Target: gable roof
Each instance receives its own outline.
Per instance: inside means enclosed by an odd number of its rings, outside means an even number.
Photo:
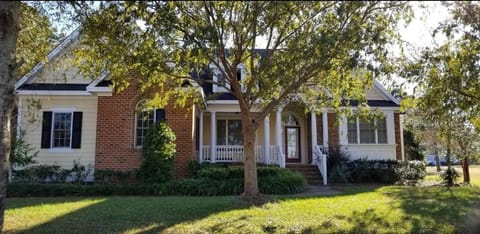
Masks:
[[[78,39],[80,34],[80,27],[78,27],[47,55],[47,59],[49,63],[50,62],[52,61],[56,58],[60,56],[65,53],[65,48],[66,50],[67,46]],[[44,68],[45,65],[44,62],[39,62],[15,84],[15,90],[19,89],[21,86],[27,83]]]
[[[81,91],[88,95],[89,93],[98,92],[104,93],[113,91],[109,87],[111,81],[107,79],[109,72],[105,72],[88,84],[81,84],[71,83],[67,84],[49,83],[29,83],[45,66],[44,62],[40,62],[31,70],[20,79],[15,85],[15,90],[20,94],[29,94],[28,91],[43,91],[47,92],[52,91]],[[64,54],[69,45],[74,42],[77,41],[80,35],[81,27],[78,27],[69,35],[56,47],[48,54],[47,58],[48,62],[52,62],[56,58]],[[387,91],[379,81],[374,80],[374,89],[380,94],[385,97],[386,100],[368,100],[368,104],[371,106],[399,106],[400,102]],[[214,93],[212,89],[212,83],[204,82],[200,84],[202,91],[202,96],[206,96],[211,97],[215,100],[236,100],[235,96],[230,93]],[[197,76],[201,80],[212,80],[212,73],[208,72],[202,72],[199,74],[192,74],[192,76]],[[259,54],[262,58],[266,56],[268,49],[255,49],[255,52]],[[356,105],[356,101],[350,101],[351,106]],[[228,56],[229,50],[225,50]]]

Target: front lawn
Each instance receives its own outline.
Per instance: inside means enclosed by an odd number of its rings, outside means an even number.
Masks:
[[[352,185],[335,187],[345,193],[341,195],[305,198],[290,196],[276,196],[274,202],[258,207],[247,207],[238,202],[234,196],[216,197],[111,197],[89,198],[8,198],[7,203],[5,226],[5,232],[52,233],[190,233],[300,233],[333,232],[416,232],[439,233],[465,232],[467,218],[479,200],[480,194],[480,187],[457,187],[450,190],[442,187],[409,187]]]

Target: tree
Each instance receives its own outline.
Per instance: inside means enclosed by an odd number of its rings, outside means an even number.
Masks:
[[[418,84],[421,90],[420,97],[420,108],[428,117],[424,120],[429,120],[438,125],[440,134],[444,141],[447,152],[447,161],[450,169],[450,152],[455,149],[454,143],[459,144],[454,137],[456,131],[472,124],[478,124],[480,111],[480,78],[480,31],[480,4],[476,2],[454,2],[451,11],[453,18],[442,23],[437,29],[433,31],[433,35],[440,33],[447,37],[446,42],[436,47],[423,49],[421,57],[417,58],[413,63],[406,67],[406,76]],[[468,173],[468,162],[463,167]],[[456,121],[460,121],[460,127],[456,126]]]
[[[11,150],[11,138],[15,136],[15,131],[13,131],[16,121],[13,120],[12,115],[15,111],[15,104],[14,85],[18,78],[44,58],[47,52],[51,49],[52,45],[56,40],[48,19],[32,7],[24,3],[18,2],[0,2],[0,98],[0,185],[0,230],[3,230],[5,201],[8,169],[9,165],[9,158]]]
[[[139,72],[143,78],[138,82],[146,97],[151,97],[150,105],[165,105],[169,98],[175,97],[177,104],[185,103],[186,98],[193,97],[194,93],[184,89],[176,89],[186,80],[215,83],[198,79],[198,74],[203,73],[210,66],[217,68],[225,80],[216,84],[224,87],[238,99],[241,113],[244,153],[245,180],[243,197],[254,198],[259,195],[254,152],[255,132],[267,115],[294,95],[298,95],[312,107],[311,111],[317,111],[326,106],[338,108],[344,99],[365,102],[364,90],[372,85],[373,77],[391,71],[391,65],[387,48],[398,36],[396,25],[400,18],[409,16],[407,2],[182,2],[172,2],[154,1],[150,2],[99,3],[97,11],[83,10],[83,45],[76,53],[84,73],[97,75],[108,70],[116,89],[120,90],[128,85],[130,81],[124,77],[131,71]],[[241,80],[236,76],[239,66],[246,70],[246,77]],[[266,53],[259,54],[259,43]]]
[[[11,135],[10,122],[15,101],[14,88],[17,69],[19,65],[16,59],[16,47],[19,28],[20,8],[20,2],[0,2],[0,87],[0,170],[0,230],[3,230],[5,204],[8,168],[8,163],[10,152],[10,137]]]
[[[470,183],[469,165],[469,161],[473,159],[478,159],[480,152],[480,134],[471,123],[467,120],[465,115],[461,116],[456,116],[454,123],[455,127],[453,133],[454,134],[455,152],[458,158],[461,159],[463,173],[464,183]]]

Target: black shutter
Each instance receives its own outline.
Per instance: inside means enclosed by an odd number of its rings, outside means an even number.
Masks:
[[[47,112],[43,112],[42,126],[41,143],[41,148],[50,148],[51,140],[52,120],[52,112],[50,111],[45,111]]]
[[[156,109],[155,112],[156,112],[155,115],[155,122],[164,121],[166,120],[165,115],[165,110],[163,109]]]
[[[81,112],[74,112],[73,114],[73,118],[72,137],[72,141],[71,148],[77,149],[81,148],[81,141],[82,125],[82,121],[83,113]]]

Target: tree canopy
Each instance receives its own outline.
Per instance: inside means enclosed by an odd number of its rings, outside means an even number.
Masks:
[[[406,2],[244,2],[237,1],[220,2],[176,2],[153,1],[139,2],[99,3],[95,11],[85,10],[86,4],[78,7],[84,13],[82,45],[76,53],[84,73],[97,75],[108,70],[116,89],[121,90],[131,82],[125,75],[133,71],[141,73],[140,88],[151,100],[151,105],[165,105],[173,96],[179,105],[193,95],[194,90],[176,89],[186,80],[193,80],[199,83],[208,82],[222,86],[238,99],[241,112],[244,143],[245,165],[245,196],[256,196],[258,192],[254,154],[255,131],[267,115],[294,95],[309,103],[310,111],[317,111],[326,106],[338,109],[343,100],[357,100],[364,106],[366,88],[371,87],[374,77],[391,72],[388,45],[398,38],[397,22],[402,18],[408,19],[410,11]],[[205,68],[211,68],[225,77],[225,82],[198,79],[197,73],[208,72]],[[245,77],[240,80],[236,73],[239,66],[245,70]],[[265,52],[260,54],[259,48]]]

